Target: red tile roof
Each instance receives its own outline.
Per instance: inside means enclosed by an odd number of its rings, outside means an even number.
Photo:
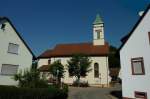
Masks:
[[[58,57],[68,57],[73,55],[74,54],[83,54],[93,56],[103,56],[108,55],[109,51],[109,47],[108,43],[105,43],[105,45],[95,45],[95,46],[91,43],[81,43],[79,44],[63,44],[55,45],[57,46],[53,49],[48,50],[41,54],[38,58],[43,58]]]

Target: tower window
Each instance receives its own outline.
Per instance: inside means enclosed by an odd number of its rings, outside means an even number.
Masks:
[[[102,31],[100,30],[96,30],[97,35],[97,39],[100,39],[100,35]]]
[[[97,39],[100,39],[100,34],[101,33],[97,32]]]
[[[96,63],[94,65],[94,76],[95,78],[99,78],[99,65],[100,64]]]

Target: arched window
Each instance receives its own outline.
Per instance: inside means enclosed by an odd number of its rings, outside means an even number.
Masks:
[[[95,78],[99,78],[99,65],[100,64],[96,63],[94,65],[94,76]]]
[[[51,64],[51,59],[48,60],[48,65]]]

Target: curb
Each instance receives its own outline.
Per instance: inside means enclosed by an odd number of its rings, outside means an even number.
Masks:
[[[119,99],[109,94],[107,96],[111,99]]]

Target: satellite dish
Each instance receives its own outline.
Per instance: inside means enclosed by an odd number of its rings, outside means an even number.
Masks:
[[[139,14],[139,16],[142,16],[144,12],[145,11],[140,11]]]

